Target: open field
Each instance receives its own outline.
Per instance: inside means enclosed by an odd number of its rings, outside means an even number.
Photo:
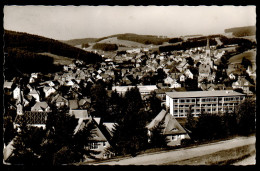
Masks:
[[[46,52],[42,53],[38,53],[40,54],[48,56],[53,58],[54,60],[53,64],[54,63],[56,65],[67,65],[72,64],[74,59],[63,56],[60,56]]]
[[[97,43],[104,43],[117,44],[118,46],[122,45],[127,47],[138,48],[136,47],[143,48],[148,46],[141,43],[131,41],[125,40],[121,40],[116,38],[118,37],[110,37],[112,38],[108,38],[100,41]]]
[[[243,58],[244,57],[248,59],[253,63],[257,62],[256,61],[256,49],[252,49],[252,50],[247,51],[240,54],[234,56],[229,59],[229,63],[231,64],[232,63],[241,63]]]

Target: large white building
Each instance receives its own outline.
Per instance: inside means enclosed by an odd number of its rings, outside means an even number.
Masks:
[[[175,117],[186,117],[188,112],[189,112],[190,108],[192,113],[195,117],[202,113],[203,112],[208,113],[212,113],[225,112],[226,110],[231,111],[233,111],[238,104],[245,98],[245,95],[231,90],[218,90],[216,91],[199,91],[177,92],[166,92],[166,107],[170,109],[170,114],[174,116]]]

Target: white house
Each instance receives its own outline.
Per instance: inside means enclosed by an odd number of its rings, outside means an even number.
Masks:
[[[40,100],[40,93],[36,90],[34,89],[30,91],[29,94],[30,95],[34,97],[37,102],[41,101]]]
[[[20,95],[20,92],[21,90],[19,86],[17,86],[13,91],[13,97],[14,99],[18,99]]]
[[[180,77],[180,81],[183,82],[185,81],[185,75],[183,73]]]
[[[188,69],[185,71],[185,75],[189,78],[193,79],[193,73],[189,70],[191,69]]]
[[[57,91],[52,87],[46,87],[46,85],[43,89],[44,93],[45,93],[45,97],[47,97],[51,94]]]

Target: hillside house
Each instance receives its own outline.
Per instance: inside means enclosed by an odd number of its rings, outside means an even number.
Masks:
[[[172,115],[164,110],[162,110],[146,127],[148,130],[148,135],[151,136],[153,132],[153,130],[160,124],[158,123],[162,123],[163,130],[162,133],[166,138],[168,142],[167,141],[167,146],[174,146],[181,145],[181,140],[184,139],[190,139],[190,137],[188,134],[188,133],[179,123]]]

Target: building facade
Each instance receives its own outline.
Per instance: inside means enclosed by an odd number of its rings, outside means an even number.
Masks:
[[[229,111],[229,112],[234,111],[236,106],[240,105],[238,104],[245,99],[245,95],[231,90],[217,90],[215,91],[199,91],[177,92],[166,92],[166,107],[170,109],[170,114],[175,117],[186,117],[188,112],[191,110],[191,113],[196,117],[200,115],[202,113],[215,113]]]

